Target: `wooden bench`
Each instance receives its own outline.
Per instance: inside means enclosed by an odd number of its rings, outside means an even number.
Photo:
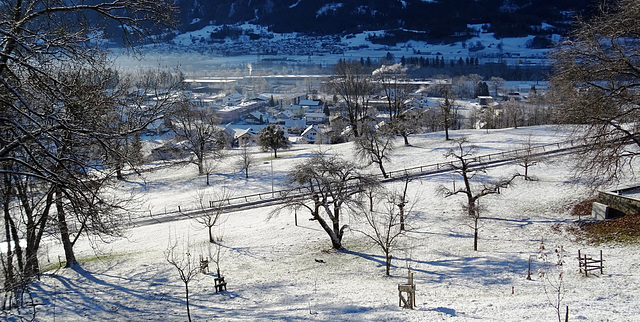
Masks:
[[[399,298],[399,306],[406,308],[412,309],[416,307],[415,300],[415,293],[416,287],[413,280],[413,274],[409,269],[408,278],[408,283],[404,284],[398,284]],[[403,293],[406,293],[406,299],[403,295]]]
[[[214,279],[215,283],[214,288],[215,286],[215,292],[217,293],[228,290],[227,289],[226,287],[227,283],[225,281],[223,276],[219,276]]]
[[[209,272],[208,263],[209,265],[209,260],[208,258],[204,258],[201,254],[200,257],[200,272],[204,274],[208,273]]]

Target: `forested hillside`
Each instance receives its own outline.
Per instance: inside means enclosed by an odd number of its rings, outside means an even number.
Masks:
[[[558,1],[550,0],[469,0],[449,1],[397,0],[353,0],[340,2],[327,0],[222,0],[213,2],[194,0],[177,0],[176,4],[180,7],[178,30],[182,31],[197,30],[209,24],[221,25],[247,21],[269,27],[276,32],[299,32],[313,34],[336,34],[358,32],[364,30],[392,30],[392,37],[428,38],[432,40],[446,40],[454,36],[463,37],[468,33],[467,24],[474,23],[487,24],[498,37],[512,37],[524,35],[566,31],[571,18],[577,14],[588,14],[593,2],[577,0]],[[539,28],[544,23],[550,24],[553,28]]]

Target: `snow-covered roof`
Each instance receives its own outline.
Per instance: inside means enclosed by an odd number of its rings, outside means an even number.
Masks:
[[[301,100],[299,103],[300,106],[320,106],[321,102],[320,101],[312,100]]]
[[[314,132],[318,133],[319,131],[316,126],[312,125],[310,125],[303,131],[301,135],[304,136],[309,133]]]

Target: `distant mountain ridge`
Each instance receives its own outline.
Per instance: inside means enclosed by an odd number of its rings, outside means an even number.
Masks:
[[[366,30],[388,30],[388,39],[417,38],[442,41],[471,36],[466,24],[486,24],[497,37],[517,37],[525,35],[542,35],[552,33],[562,33],[567,32],[572,15],[588,15],[593,1],[577,0],[379,0],[225,0],[210,1],[196,0],[174,0],[180,10],[178,32],[186,32],[200,29],[208,25],[221,25],[248,22],[269,27],[271,31],[282,33],[296,32],[315,35],[345,34],[356,33]],[[540,28],[544,23],[552,28]]]

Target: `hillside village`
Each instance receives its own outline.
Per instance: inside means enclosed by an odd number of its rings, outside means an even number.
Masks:
[[[275,124],[283,130],[292,143],[305,144],[321,143],[325,144],[345,142],[350,127],[344,114],[344,101],[334,101],[336,96],[322,92],[317,88],[311,88],[305,93],[298,92],[301,83],[309,83],[311,78],[318,86],[329,76],[299,75],[272,79],[268,81],[262,80],[268,90],[263,92],[254,91],[255,78],[217,79],[213,77],[186,79],[191,89],[181,92],[181,97],[186,97],[195,108],[215,111],[220,116],[221,124],[227,134],[232,137],[233,146],[256,145],[256,134],[268,124]],[[458,98],[455,103],[458,114],[455,128],[489,128],[498,124],[488,124],[485,120],[488,115],[505,123],[505,110],[515,103],[518,107],[518,118],[522,120],[522,125],[537,125],[536,121],[528,118],[546,107],[540,101],[545,89],[546,83],[504,82],[496,85],[494,95]],[[415,113],[424,118],[431,117],[430,123],[438,123],[437,116],[443,98],[429,91],[429,86],[437,82],[432,80],[414,80],[407,83],[412,89],[405,102],[407,113]],[[389,122],[388,101],[381,89],[378,94],[371,95],[368,101],[369,121],[375,124]],[[169,131],[164,122],[158,122],[156,127],[149,128],[148,134],[156,134]],[[472,81],[463,79],[464,85],[473,87]],[[442,126],[432,125],[430,130],[438,130]],[[453,87],[452,78],[444,81]]]

